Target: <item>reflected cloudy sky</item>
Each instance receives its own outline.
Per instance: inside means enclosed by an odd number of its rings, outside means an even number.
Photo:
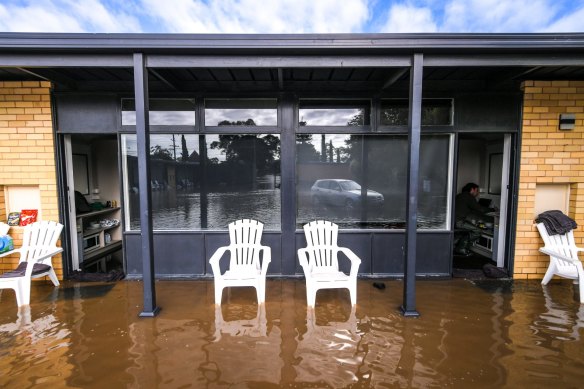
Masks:
[[[149,111],[149,117],[150,125],[186,125],[195,126],[195,111]],[[135,111],[122,111],[122,125],[136,125],[136,115]]]
[[[299,114],[300,122],[306,122],[306,126],[346,126],[353,117],[360,114],[360,110],[357,108],[328,109],[299,108]]]
[[[245,121],[252,119],[257,126],[277,126],[277,109],[215,109],[205,108],[205,125],[210,126],[216,126],[221,122],[225,120],[230,122]]]

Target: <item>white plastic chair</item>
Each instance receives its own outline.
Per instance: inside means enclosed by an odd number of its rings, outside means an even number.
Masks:
[[[266,275],[268,266],[271,261],[271,251],[270,247],[261,245],[261,237],[263,229],[263,223],[254,220],[244,219],[229,223],[230,245],[218,248],[209,261],[211,265],[214,277],[215,297],[215,304],[220,306],[222,298],[222,292],[225,287],[234,287],[251,286],[256,288],[258,304],[265,302],[265,289]],[[225,273],[221,274],[219,262],[226,251],[230,251],[230,263],[229,268]],[[263,255],[260,262],[260,253],[263,252]]]
[[[579,284],[580,303],[584,303],[584,272],[582,264],[578,257],[578,252],[584,251],[584,248],[580,248],[575,245],[573,230],[563,235],[549,235],[543,223],[539,223],[536,225],[544,242],[545,246],[539,249],[540,252],[550,256],[550,263],[541,284],[546,285],[555,275],[566,278],[576,280],[573,282]]]
[[[62,247],[57,247],[56,244],[63,228],[62,224],[50,221],[34,222],[24,228],[22,246],[18,249],[0,254],[0,258],[6,256],[16,253],[20,253],[20,258],[18,267],[14,270],[6,272],[0,275],[0,289],[13,289],[15,292],[18,306],[29,305],[30,301],[31,279],[48,276],[56,287],[60,285],[52,265],[51,258],[55,255],[63,251]]]
[[[337,224],[322,220],[317,220],[303,226],[307,242],[307,247],[298,250],[298,256],[306,278],[307,305],[313,308],[315,304],[316,292],[321,289],[348,288],[350,293],[351,304],[355,306],[357,297],[357,275],[359,266],[361,262],[360,258],[348,248],[337,246],[338,228]],[[350,272],[348,275],[339,270],[338,261],[338,252],[343,253],[351,262]]]

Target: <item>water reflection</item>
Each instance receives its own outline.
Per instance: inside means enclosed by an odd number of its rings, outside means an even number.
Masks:
[[[307,308],[306,332],[299,337],[298,345],[295,356],[299,362],[295,367],[298,380],[302,382],[319,383],[324,383],[328,386],[336,388],[343,387],[358,382],[358,373],[366,353],[363,349],[359,350],[359,344],[361,337],[357,330],[356,307],[351,308],[346,321],[329,321],[336,316],[335,320],[340,320],[339,316],[343,316],[344,312],[339,312],[338,306],[331,304],[324,307],[319,307],[315,309]],[[317,324],[316,311],[325,317],[325,323]]]
[[[231,336],[238,336],[261,337],[266,336],[267,328],[267,322],[266,317],[265,304],[261,304],[257,306],[257,311],[256,316],[252,319],[225,320],[223,314],[222,306],[215,306],[215,341],[221,340],[221,334],[227,334]],[[240,306],[238,310],[228,305],[228,309],[231,308],[231,315],[238,317],[243,317],[245,312],[241,308]]]
[[[385,290],[373,289],[371,280],[358,280],[358,303],[356,309],[347,304],[346,291],[322,290],[314,310],[307,310],[304,282],[296,280],[268,280],[265,305],[255,305],[253,288],[238,288],[220,308],[215,308],[213,281],[157,281],[157,300],[163,310],[157,318],[145,319],[137,317],[142,307],[142,283],[129,281],[107,284],[81,284],[63,282],[64,293],[48,293],[50,286],[34,284],[30,307],[17,310],[13,297],[0,299],[0,388],[29,388],[37,386],[98,388],[109,387],[326,387],[330,388],[427,387],[581,387],[584,356],[584,307],[575,300],[571,283],[556,283],[542,290],[538,281],[491,282],[488,287],[457,279],[445,281],[417,281],[417,303],[422,317],[407,320],[396,310],[402,301],[403,282],[387,280]]]

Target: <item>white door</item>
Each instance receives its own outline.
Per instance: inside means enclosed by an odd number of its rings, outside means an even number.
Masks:
[[[504,137],[503,156],[502,176],[501,181],[500,217],[498,230],[497,257],[497,267],[504,267],[504,259],[507,227],[508,223],[507,214],[509,199],[509,187],[510,167],[511,145],[511,141],[512,139],[510,134],[506,134]]]
[[[69,231],[71,252],[72,264],[72,270],[74,271],[79,270],[79,254],[77,232],[77,223],[75,207],[75,185],[74,178],[73,157],[71,141],[71,135],[64,135],[64,141],[66,172],[67,192],[69,208],[68,210],[69,218],[69,225],[68,227]]]

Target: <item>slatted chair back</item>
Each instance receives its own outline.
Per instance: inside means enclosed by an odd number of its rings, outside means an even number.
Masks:
[[[565,234],[549,235],[543,223],[538,223],[537,226],[541,237],[544,242],[545,248],[552,250],[566,257],[578,260],[578,253],[574,237],[573,230]],[[575,263],[566,261],[559,257],[553,257],[558,267],[573,267]]]
[[[23,238],[20,262],[33,260],[42,256],[54,250],[63,228],[62,224],[52,221],[39,221],[26,226],[23,233]]]
[[[321,220],[317,220],[304,225],[305,236],[307,241],[307,250],[309,257],[309,264],[314,272],[338,272],[339,269],[337,255],[337,251],[338,225],[328,221]]]
[[[229,224],[230,244],[232,253],[230,263],[230,270],[234,270],[238,269],[242,270],[251,268],[260,269],[259,252],[259,246],[261,246],[261,240],[263,229],[263,223],[255,220],[246,219],[242,219]]]

